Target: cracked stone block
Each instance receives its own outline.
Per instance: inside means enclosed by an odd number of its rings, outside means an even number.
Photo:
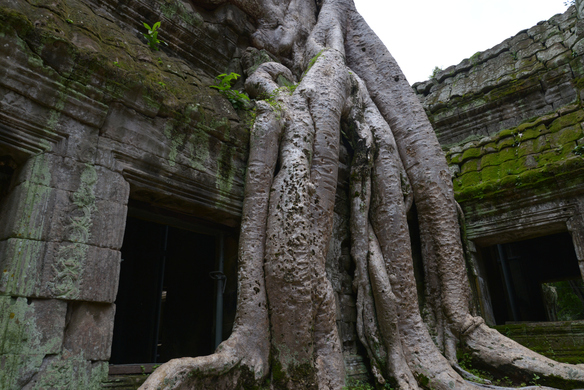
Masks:
[[[0,299],[0,333],[2,342],[0,346],[0,354],[20,354],[24,355],[43,354],[56,354],[61,351],[67,306],[66,302],[52,299],[34,299],[19,297],[18,298],[3,296]]]
[[[107,362],[86,360],[82,355],[76,355],[65,352],[61,355],[53,355],[45,356],[42,363],[42,370],[32,377],[23,389],[100,389],[102,381],[107,378],[108,368]]]
[[[25,389],[30,383],[41,368],[43,364],[45,356],[41,354],[29,355],[0,354],[0,389]]]
[[[84,172],[90,164],[51,153],[45,153],[29,158],[18,172],[14,185],[30,182],[36,184],[71,192],[77,191],[81,184],[80,180]],[[94,165],[98,178],[95,187],[95,193],[97,198],[113,201],[124,204],[127,202],[129,194],[129,184],[120,173],[114,172],[102,166]]]
[[[76,193],[55,190],[54,214],[51,218],[52,223],[46,237],[47,241],[70,241],[118,250],[122,246],[127,210],[127,206],[120,203],[93,198],[85,204],[76,204]]]
[[[115,305],[84,302],[71,302],[69,308],[65,333],[63,347],[74,354],[82,354],[87,360],[100,360],[105,361],[110,358],[115,311]]]
[[[70,192],[31,184],[23,183],[13,191],[16,201],[7,204],[2,210],[11,210],[4,213],[0,220],[7,221],[0,230],[0,238],[13,237],[49,241],[71,241],[94,244],[101,246],[120,249],[126,215],[126,206],[113,202],[95,199],[94,194],[83,203],[79,203],[77,197],[78,192]],[[29,187],[29,191],[19,191],[20,186]],[[24,198],[17,199],[20,193]],[[84,193],[83,188],[80,192]]]

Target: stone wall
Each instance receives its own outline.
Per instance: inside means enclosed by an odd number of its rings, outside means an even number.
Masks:
[[[414,88],[422,100],[441,143],[445,145],[451,145],[472,137],[476,140],[516,126],[522,122],[555,111],[569,103],[580,100],[584,71],[581,57],[584,52],[584,42],[582,34],[582,22],[577,19],[574,6],[568,11],[521,32],[486,51],[477,53],[457,65],[448,67],[426,82],[414,84]]]
[[[502,325],[495,327],[498,331],[507,336],[512,338],[527,347],[545,356],[558,361],[574,364],[580,364],[584,363],[584,321],[568,321],[564,322],[530,323]]]
[[[250,121],[213,88],[215,75],[232,71],[244,75],[254,64],[253,52],[247,49],[254,27],[246,15],[231,5],[215,7],[212,1],[157,0],[153,1],[72,0],[48,1],[6,0],[0,10],[0,389],[135,387],[141,380],[133,378],[103,382],[107,378],[120,265],[120,255],[129,201],[152,206],[236,235],[240,217]],[[584,206],[581,157],[583,109],[581,102],[584,71],[582,25],[571,10],[438,74],[437,78],[415,86],[447,151],[458,199],[466,212],[470,252],[487,243],[553,231],[570,230],[581,262],[584,258]],[[352,284],[353,267],[349,249],[347,191],[349,153],[342,152],[334,231],[326,267],[338,301],[337,319],[349,374],[366,379],[367,371],[355,330],[356,313]],[[167,43],[154,52],[144,39],[142,21],[151,24],[161,20],[160,38]],[[476,275],[482,296],[488,296],[478,271]],[[263,62],[271,57],[268,53],[257,53]]]
[[[444,149],[452,174],[455,196],[465,213],[472,282],[476,287],[477,305],[488,323],[495,324],[481,254],[482,248],[562,232],[570,232],[582,275],[584,271],[584,135],[583,129],[584,117],[584,23],[572,5],[564,14],[559,14],[496,45],[440,72],[430,80],[413,86],[423,104]]]
[[[234,229],[239,225],[248,139],[245,122],[222,95],[209,88],[215,75],[232,70],[241,72],[240,58],[253,27],[241,11],[228,5],[208,12],[181,1],[8,1],[0,5],[0,180],[0,389],[96,389],[107,376],[120,265],[120,255],[129,197],[209,222],[222,229]],[[151,51],[142,35],[142,22],[162,22],[160,37],[169,44],[160,51]]]

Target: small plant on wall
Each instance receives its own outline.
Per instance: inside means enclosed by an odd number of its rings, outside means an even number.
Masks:
[[[161,22],[160,21],[155,23],[151,28],[147,23],[143,22],[143,26],[149,31],[147,33],[143,33],[143,36],[146,38],[151,49],[155,51],[159,50],[159,44],[163,43],[163,44],[167,45],[166,43],[158,39],[158,30],[161,24]]]
[[[210,87],[216,89],[227,98],[235,109],[240,109],[245,108],[247,102],[251,99],[243,92],[231,89],[231,83],[235,81],[241,76],[238,74],[233,72],[229,74],[221,74],[216,77],[218,84]]]

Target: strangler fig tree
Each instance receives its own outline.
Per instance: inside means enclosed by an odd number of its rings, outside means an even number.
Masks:
[[[346,137],[353,150],[350,180],[351,208],[351,255],[356,264],[354,287],[357,298],[357,332],[370,360],[373,377],[380,384],[388,383],[398,389],[471,389],[488,386],[472,382],[473,376],[457,364],[456,350],[463,347],[479,365],[512,378],[538,376],[543,384],[552,382],[561,389],[584,387],[584,368],[555,362],[528,350],[486,326],[481,318],[471,315],[471,298],[460,234],[458,208],[453,196],[451,177],[439,143],[421,105],[394,59],[356,10],[352,0],[228,0],[254,19],[258,27],[251,40],[257,49],[265,49],[281,61],[262,64],[246,81],[246,91],[258,101],[256,119],[252,129],[240,236],[237,314],[232,334],[211,356],[175,359],[159,367],[141,388],[146,389],[234,389],[239,388],[306,389],[341,389],[345,384],[345,371],[337,326],[333,291],[325,271],[325,260],[332,231],[341,137]],[[419,308],[406,213],[414,203],[417,211],[424,267],[427,314],[422,318]],[[299,82],[293,93],[276,82],[280,78]],[[387,15],[388,23],[400,15]]]

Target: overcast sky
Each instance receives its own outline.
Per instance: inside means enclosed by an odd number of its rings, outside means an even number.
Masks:
[[[563,0],[381,0],[354,0],[358,10],[388,48],[401,67],[410,83],[427,80],[435,66],[443,68],[456,64],[478,52],[490,48],[523,30],[566,10]]]

